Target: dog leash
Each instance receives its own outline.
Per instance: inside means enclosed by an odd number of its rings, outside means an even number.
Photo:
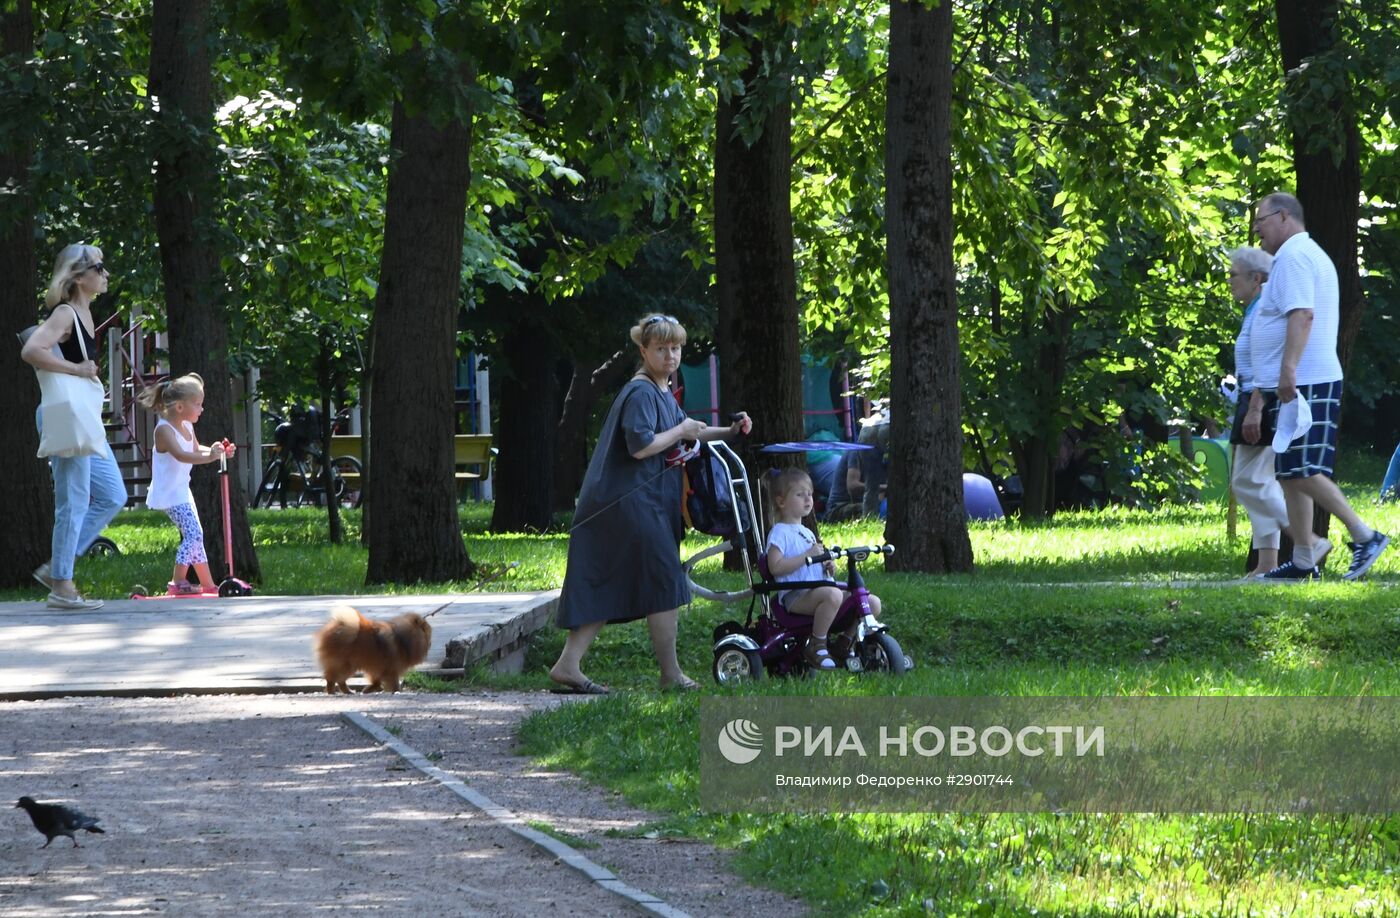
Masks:
[[[672,469],[682,467],[690,460],[698,456],[705,441],[695,440],[690,446],[678,445],[665,454],[665,462],[662,469],[619,497],[582,520],[574,523],[568,530],[569,534],[615,506]],[[730,415],[732,421],[738,421],[742,419],[744,423],[740,431],[740,436],[747,436],[752,427],[752,422],[742,412]]]
[[[500,570],[490,577],[477,582],[469,589],[463,592],[473,592],[499,579],[511,570],[519,566],[520,562],[516,561],[512,561],[503,566]],[[455,602],[455,600],[451,600],[423,616],[424,619],[431,617],[442,611]]]
[[[578,528],[586,524],[650,484],[670,470],[681,467],[690,459],[699,454],[701,441],[697,441],[689,448],[676,447],[666,454],[662,469],[584,519],[573,524],[568,530],[570,534]]]

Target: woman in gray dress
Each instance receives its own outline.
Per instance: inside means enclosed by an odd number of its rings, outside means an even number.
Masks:
[[[651,314],[631,329],[630,337],[640,350],[641,367],[618,395],[607,416],[578,497],[556,623],[569,630],[564,648],[548,675],[559,693],[605,694],[608,690],[589,679],[580,668],[582,658],[603,625],[646,618],[663,689],[695,689],[698,685],[681,670],[676,653],[678,607],[691,599],[678,551],[684,528],[681,511],[682,474],[679,467],[668,467],[666,455],[684,441],[715,440],[748,432],[750,421],[742,411],[730,427],[713,427],[685,416],[669,389],[669,379],[678,371],[686,332],[674,317]]]

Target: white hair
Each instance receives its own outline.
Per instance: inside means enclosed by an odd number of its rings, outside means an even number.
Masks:
[[[1274,257],[1259,247],[1243,246],[1233,250],[1229,253],[1230,265],[1260,275],[1262,280],[1267,280],[1270,274]]]

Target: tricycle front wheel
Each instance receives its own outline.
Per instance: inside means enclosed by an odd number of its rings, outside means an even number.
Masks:
[[[866,637],[856,648],[863,672],[888,672],[894,675],[904,674],[908,669],[908,661],[899,644],[892,636],[883,631]]]
[[[726,646],[715,651],[712,673],[716,683],[722,686],[731,686],[761,680],[765,677],[765,670],[760,656],[757,651],[740,647]]]

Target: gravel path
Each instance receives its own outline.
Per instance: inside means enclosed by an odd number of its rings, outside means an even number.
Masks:
[[[611,829],[627,833],[655,818],[570,775],[544,771],[512,752],[517,723],[530,712],[562,703],[589,703],[540,693],[403,694],[330,698],[324,695],[186,696],[164,699],[75,698],[0,704],[0,802],[7,826],[0,834],[0,913],[9,916],[302,914],[315,910],[413,915],[613,915],[632,912],[628,903],[530,845],[403,762],[339,716],[346,711],[363,712],[468,785],[518,815],[599,844],[580,852],[636,887],[691,915],[803,915],[801,903],[774,892],[749,888],[725,868],[726,854],[697,842],[605,835]],[[7,809],[20,795],[70,803],[101,820],[106,835],[81,834],[79,850],[63,837],[46,849],[21,810]]]

